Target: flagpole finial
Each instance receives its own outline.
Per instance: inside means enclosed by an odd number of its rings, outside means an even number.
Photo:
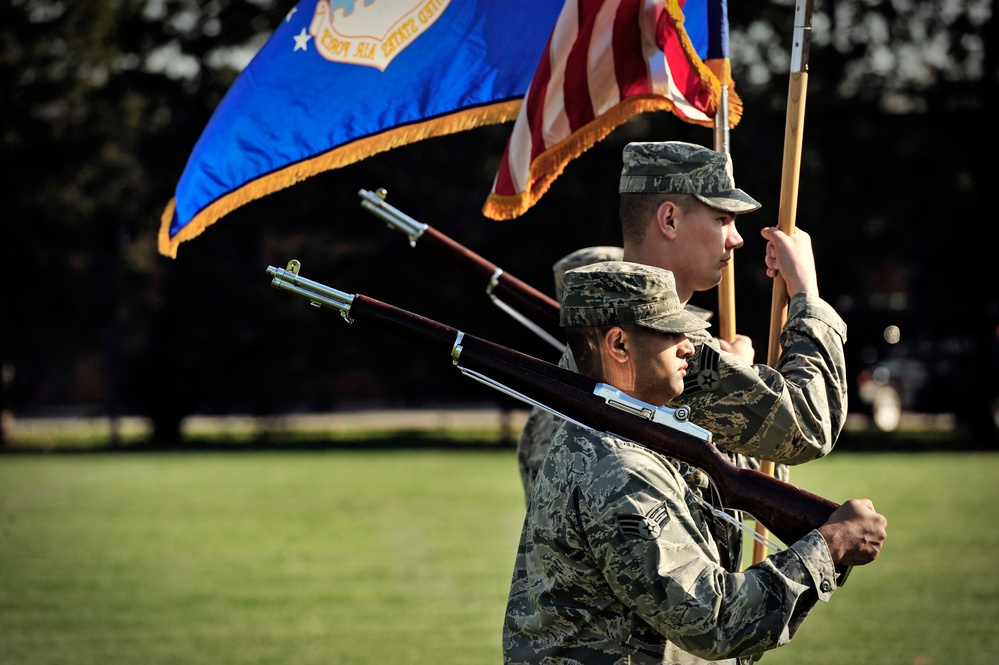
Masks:
[[[812,0],[796,0],[791,59],[791,72],[807,72],[811,30]]]

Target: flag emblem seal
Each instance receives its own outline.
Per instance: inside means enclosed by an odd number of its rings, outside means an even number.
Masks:
[[[449,6],[451,0],[331,0],[318,0],[308,32],[313,36],[316,50],[324,58],[332,62],[370,66],[384,71],[396,56],[400,54],[429,28]]]

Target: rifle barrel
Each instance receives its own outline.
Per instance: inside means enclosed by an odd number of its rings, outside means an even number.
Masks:
[[[597,382],[574,372],[361,294],[347,294],[304,278],[281,280],[283,271],[269,266],[268,273],[275,277],[271,285],[339,310],[345,318],[366,321],[396,335],[412,338],[433,350],[449,354],[455,365],[490,376],[522,394],[595,430],[613,432],[663,454],[683,461],[704,470],[714,481],[726,508],[745,511],[766,525],[784,543],[791,544],[825,522],[838,504],[761,472],[736,467],[712,444],[692,434],[655,423],[614,407],[593,393]]]
[[[401,231],[409,237],[411,246],[415,247],[418,241],[485,284],[487,294],[495,301],[502,302],[522,314],[558,344],[564,345],[564,334],[559,325],[559,303],[501,268],[430,225],[419,222],[387,203],[383,197],[387,195],[382,188],[373,193],[363,189],[358,192],[362,199],[361,206],[387,222],[391,227]]]

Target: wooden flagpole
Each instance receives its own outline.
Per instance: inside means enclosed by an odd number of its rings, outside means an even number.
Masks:
[[[734,252],[728,263],[722,270],[722,277],[718,287],[719,337],[730,342],[736,334],[735,317],[734,262]],[[728,112],[729,92],[729,80],[722,80],[721,93],[718,108],[715,115],[714,138],[714,149],[719,152],[730,153],[729,134],[729,116]]]
[[[718,76],[720,84],[720,97],[714,119],[713,141],[714,150],[728,154],[730,150],[729,92],[731,83],[731,69],[727,56],[721,65],[712,66],[712,71]],[[722,269],[722,277],[718,287],[718,315],[719,337],[727,341],[733,340],[735,333],[734,253],[728,264]],[[727,54],[727,29],[725,36],[726,43],[725,50]]]
[[[784,145],[780,200],[778,216],[778,229],[789,235],[794,233],[795,226],[808,71],[808,51],[811,27],[812,0],[796,0]],[[780,356],[780,335],[786,319],[788,301],[785,280],[778,274],[773,283],[767,365],[775,366]],[[766,556],[766,546],[758,540],[754,542],[753,563],[761,562]],[[764,459],[761,463],[761,471],[770,475],[774,475],[775,463]],[[766,537],[767,528],[757,521],[756,532]]]

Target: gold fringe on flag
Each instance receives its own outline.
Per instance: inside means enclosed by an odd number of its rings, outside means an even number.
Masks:
[[[652,111],[674,111],[673,101],[659,95],[648,94],[634,96],[622,101],[603,114],[572,134],[566,139],[540,154],[531,165],[528,177],[528,186],[526,190],[516,195],[505,196],[490,194],[482,210],[483,215],[494,220],[507,220],[520,216],[535,204],[548,190],[556,178],[562,173],[569,162],[578,157],[634,115]],[[742,102],[734,93],[729,94],[730,123],[733,128],[742,117]],[[691,124],[714,127],[710,121],[689,120]],[[720,89],[714,103],[720,98]],[[716,81],[713,74],[708,74]]]
[[[365,138],[259,177],[245,184],[216,200],[201,210],[174,236],[169,235],[177,200],[171,199],[163,212],[158,237],[158,251],[162,255],[175,259],[179,245],[198,236],[222,217],[245,204],[291,186],[319,173],[347,166],[378,153],[426,139],[461,132],[482,126],[515,120],[523,100],[518,99],[460,112],[443,117],[391,129],[371,137]]]

